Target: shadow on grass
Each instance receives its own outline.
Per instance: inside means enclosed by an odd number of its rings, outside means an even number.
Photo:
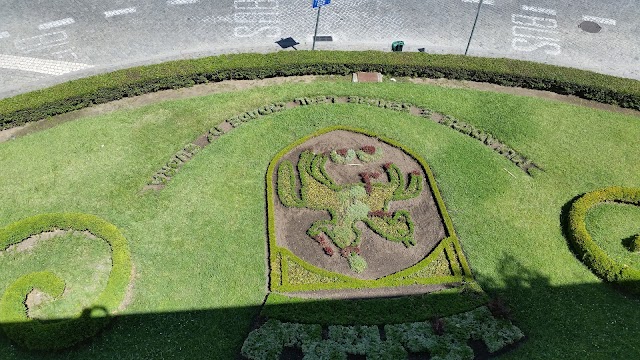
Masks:
[[[499,264],[500,279],[478,278],[483,287],[491,296],[503,299],[515,324],[526,334],[528,340],[503,355],[509,358],[587,358],[591,359],[640,358],[640,348],[636,346],[640,325],[637,320],[640,313],[639,299],[627,298],[603,283],[579,284],[568,286],[553,286],[542,273],[524,266],[515,258],[504,253]],[[241,346],[248,333],[265,320],[260,314],[261,305],[240,307],[139,314],[116,315],[98,335],[71,348],[56,352],[35,352],[22,349],[11,342],[4,334],[0,334],[0,358],[5,359],[238,359]],[[311,313],[344,306],[344,301],[311,301],[293,304],[266,305],[262,312],[283,314],[304,311]],[[460,295],[444,294],[430,294],[423,303],[416,302],[406,311],[413,311],[418,316],[433,302],[443,303],[459,301]],[[477,359],[487,358],[489,354],[480,350],[476,352]],[[378,305],[369,311],[388,311]],[[180,299],[177,293],[174,303],[179,307]],[[324,318],[328,314],[317,314]]]

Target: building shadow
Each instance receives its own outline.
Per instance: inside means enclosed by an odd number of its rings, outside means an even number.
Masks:
[[[622,295],[602,282],[555,286],[549,278],[539,271],[526,266],[509,254],[502,254],[497,266],[499,278],[477,278],[489,296],[501,298],[511,311],[511,319],[525,333],[527,340],[511,350],[509,358],[530,358],[550,359],[563,357],[597,359],[629,359],[640,358],[640,348],[635,340],[640,332],[640,300]],[[260,316],[262,304],[251,306],[135,314],[115,315],[99,334],[68,349],[55,352],[39,352],[24,350],[10,341],[4,334],[0,334],[0,358],[5,359],[240,359],[240,349],[247,334],[266,320]],[[338,301],[325,300],[290,304],[269,305],[267,312],[281,313],[306,311],[312,313],[338,306]],[[454,303],[456,294],[430,294],[427,301]],[[492,357],[487,354],[477,354],[477,359]],[[417,305],[412,311],[418,313],[422,310]],[[174,303],[179,306],[179,293]]]

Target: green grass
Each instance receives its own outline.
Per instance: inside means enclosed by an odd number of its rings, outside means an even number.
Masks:
[[[592,209],[587,216],[587,228],[598,245],[613,258],[617,261],[640,269],[640,254],[629,251],[628,244],[629,239],[640,233],[640,207],[631,205],[613,204],[602,204]]]
[[[2,357],[8,359],[60,358],[72,359],[153,358],[234,358],[266,293],[266,226],[264,178],[269,162],[278,151],[301,137],[328,126],[341,125],[362,128],[393,139],[411,148],[430,165],[473,271],[483,288],[508,300],[516,322],[529,339],[516,350],[503,356],[509,359],[535,358],[602,359],[640,356],[637,335],[640,331],[639,300],[625,297],[597,279],[571,252],[559,226],[562,207],[578,194],[613,185],[640,187],[640,147],[634,145],[640,137],[640,124],[637,118],[542,100],[476,91],[397,83],[365,84],[319,82],[310,84],[292,84],[163,103],[71,122],[0,145],[0,227],[31,215],[49,212],[81,212],[94,214],[117,226],[128,240],[136,273],[132,301],[120,318],[89,343],[58,355],[30,354],[10,345],[7,339],[0,335]],[[246,124],[221,137],[184,166],[163,191],[141,193],[141,189],[174,152],[226,118],[275,101],[318,95],[355,95],[409,102],[454,116],[491,133],[546,169],[532,178],[477,141],[437,124],[407,114],[350,104],[322,105],[296,108]],[[32,255],[48,259],[75,255],[63,241],[37,245]],[[0,256],[1,269],[21,267],[15,259]],[[0,280],[0,292],[14,279],[3,270]],[[616,222],[596,219],[603,227],[620,225]]]
[[[11,266],[3,267],[3,278],[14,279],[31,272],[50,270],[66,281],[65,295],[58,301],[48,301],[30,309],[30,316],[45,319],[61,319],[76,315],[78,309],[92,305],[90,300],[96,298],[106,285],[111,262],[108,245],[100,240],[91,239],[79,234],[68,233],[48,240],[41,240],[34,249],[21,251],[8,251],[1,254],[0,259]],[[57,256],[50,256],[51,252]],[[70,262],[74,266],[69,266]]]

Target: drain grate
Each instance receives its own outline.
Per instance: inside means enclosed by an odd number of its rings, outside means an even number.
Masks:
[[[586,32],[591,33],[596,33],[601,32],[602,28],[598,23],[591,21],[583,21],[577,26],[581,29]]]
[[[315,36],[315,40],[318,41],[327,41],[329,42],[333,41],[333,40],[332,36]]]

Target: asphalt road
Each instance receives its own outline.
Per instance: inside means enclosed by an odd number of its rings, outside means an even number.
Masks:
[[[224,53],[281,51],[275,41],[292,36],[299,44],[296,49],[311,49],[317,12],[311,6],[310,0],[0,0],[0,98],[59,83],[67,80],[135,65]],[[640,0],[569,1],[547,0],[483,0],[481,7],[478,0],[334,0],[321,11],[318,35],[330,35],[334,41],[317,43],[317,49],[362,49],[389,50],[392,40],[405,40],[405,51],[417,51],[422,47],[426,52],[461,54],[522,59],[580,68],[640,80]],[[477,15],[476,26],[471,37]]]

